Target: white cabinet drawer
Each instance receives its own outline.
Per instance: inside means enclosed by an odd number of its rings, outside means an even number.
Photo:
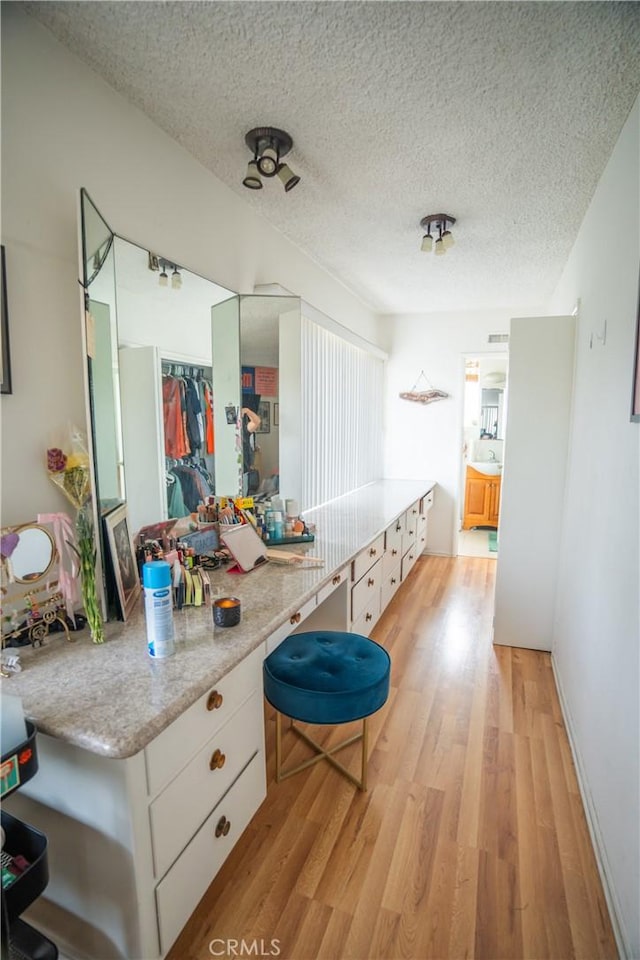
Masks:
[[[368,547],[361,551],[353,561],[352,572],[352,580],[355,584],[360,580],[370,567],[382,557],[384,550],[385,536],[383,532]]]
[[[404,518],[405,516],[405,532],[415,532],[417,519],[420,513],[420,501],[416,501],[405,513]]]
[[[150,816],[156,878],[162,877],[221,798],[227,791],[251,758],[264,745],[263,720],[263,701],[260,689],[255,691],[228,721],[201,749],[182,772],[167,786],[151,805]]]
[[[333,576],[330,582],[321,588],[316,595],[316,604],[319,605],[325,601],[333,592],[348,576],[348,567],[344,567]]]
[[[264,754],[260,750],[196,834],[169,872],[156,888],[156,898],[162,956],[168,951],[218,871],[266,795],[265,763]]]
[[[405,512],[404,519],[404,530],[402,538],[402,551],[403,555],[414,545],[417,537],[418,522],[419,514],[419,500],[410,508]]]
[[[380,607],[382,613],[385,610],[397,590],[401,584],[401,565],[399,562],[393,570],[383,578],[381,590],[381,602]]]
[[[401,570],[401,581],[404,581],[413,567],[418,557],[418,551],[415,543],[404,555],[402,559]]]
[[[379,559],[352,588],[351,593],[351,617],[352,621],[357,620],[366,608],[371,608],[372,598],[377,598],[377,608],[379,611],[379,595],[382,576],[382,559]]]
[[[381,612],[380,607],[380,593],[378,592],[375,598],[372,598],[371,602],[361,614],[359,618],[352,623],[351,632],[363,635],[368,636],[380,617]]]
[[[153,798],[183,768],[203,744],[207,742],[217,729],[222,726],[254,689],[262,689],[262,662],[264,658],[264,646],[262,644],[217,683],[215,687],[201,697],[145,748],[148,793]]]
[[[422,499],[420,509],[422,513],[426,514],[431,508],[433,504],[434,498],[434,492],[433,487]]]
[[[416,538],[417,536],[416,525],[414,521],[414,530],[403,533],[402,542],[402,555],[406,554],[408,550],[415,546]]]
[[[383,559],[383,575],[386,577],[399,562],[402,554],[402,538],[404,523],[404,519],[400,517],[395,524],[388,528],[385,534],[385,551]]]
[[[416,540],[417,556],[421,555],[425,551],[427,544],[427,536],[428,526],[426,513],[419,517],[418,522],[417,535]]]
[[[266,643],[266,654],[267,656],[281,644],[285,638],[296,632],[300,632],[305,627],[301,626],[309,615],[316,607],[316,596],[314,595],[297,611],[283,624],[268,637]]]

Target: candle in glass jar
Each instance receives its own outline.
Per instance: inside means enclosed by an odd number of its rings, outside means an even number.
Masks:
[[[240,599],[233,597],[223,597],[215,600],[213,606],[213,617],[215,625],[223,627],[229,627],[237,625],[240,621],[241,615],[241,608]]]

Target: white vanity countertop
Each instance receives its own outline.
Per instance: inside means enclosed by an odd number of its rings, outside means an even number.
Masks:
[[[124,758],[137,753],[299,609],[325,583],[412,504],[435,486],[429,481],[387,480],[375,483],[304,514],[306,521],[316,523],[316,542],[304,545],[305,554],[324,558],[324,565],[301,569],[269,563],[248,574],[210,573],[213,595],[239,597],[242,603],[242,622],[234,628],[214,628],[211,607],[188,607],[175,612],[176,654],[158,662],[148,656],[142,600],[138,602],[128,622],[108,623],[105,644],[93,645],[87,630],[71,635],[76,641],[68,643],[62,634],[53,634],[42,649],[20,648],[22,671],[2,681],[2,692],[21,696],[25,713],[42,732],[110,758]]]

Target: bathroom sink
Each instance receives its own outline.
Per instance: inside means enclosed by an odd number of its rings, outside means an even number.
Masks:
[[[502,463],[495,461],[475,461],[468,464],[475,470],[486,475],[493,476],[501,474],[502,470]]]

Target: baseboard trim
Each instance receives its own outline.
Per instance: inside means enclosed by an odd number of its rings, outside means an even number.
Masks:
[[[551,664],[562,713],[575,766],[578,784],[585,811],[585,816],[612,925],[620,960],[633,960],[629,942],[621,920],[621,912],[615,889],[610,881],[611,874],[603,838],[599,826],[596,809],[589,787],[582,759],[575,735],[571,716],[560,678],[555,665],[555,657],[551,653]]]

